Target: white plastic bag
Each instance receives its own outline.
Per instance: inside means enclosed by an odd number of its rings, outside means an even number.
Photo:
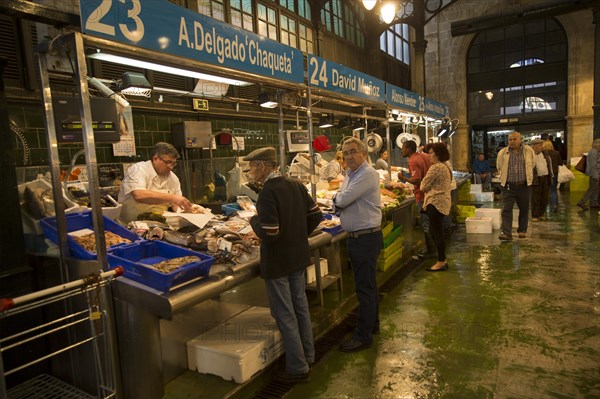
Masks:
[[[575,177],[573,173],[564,165],[560,165],[558,169],[558,183],[565,183],[574,179]]]

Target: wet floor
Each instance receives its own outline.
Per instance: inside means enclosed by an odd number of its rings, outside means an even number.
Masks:
[[[463,225],[456,228],[448,248],[449,271],[433,273],[424,270],[434,261],[423,264],[383,298],[380,307],[382,330],[371,348],[354,354],[346,354],[335,350],[329,353],[312,369],[310,383],[295,386],[285,398],[540,398],[600,398],[600,232],[597,210],[584,212],[574,205],[580,193],[565,193],[558,213],[549,215],[547,220],[530,224],[527,238],[507,243],[497,240],[498,233],[467,235]]]

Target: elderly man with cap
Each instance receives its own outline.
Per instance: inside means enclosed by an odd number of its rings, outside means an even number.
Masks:
[[[544,140],[540,139],[535,139],[531,141],[531,145],[534,151],[535,166],[534,171],[534,177],[532,186],[531,205],[532,221],[539,221],[544,215],[549,201],[550,187],[554,173],[552,169],[552,162],[548,154],[543,149]]]
[[[519,238],[525,238],[528,226],[530,195],[530,187],[533,182],[533,170],[535,165],[534,152],[531,147],[523,144],[522,136],[520,132],[515,131],[508,135],[509,145],[500,150],[497,156],[496,166],[499,173],[503,200],[501,233],[499,236],[500,240],[507,241],[512,241],[512,232],[513,208],[516,201],[519,210],[518,224],[517,231]]]
[[[276,150],[272,146],[253,151],[243,159],[249,162],[250,169],[248,175],[250,180],[264,185],[256,203],[257,214],[249,220],[254,231],[261,241],[260,273],[265,282],[272,314],[282,335],[284,348],[286,355],[286,369],[278,371],[274,378],[285,383],[303,382],[309,378],[309,365],[314,362],[314,345],[308,303],[305,292],[305,269],[310,263],[310,254],[308,237],[322,220],[322,213],[303,185],[299,181],[279,175],[277,169]]]

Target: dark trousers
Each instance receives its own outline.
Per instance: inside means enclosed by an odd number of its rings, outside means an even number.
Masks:
[[[531,202],[531,213],[533,218],[539,218],[543,216],[546,210],[549,201],[550,187],[550,175],[538,177],[538,184],[533,186],[532,185]]]
[[[358,237],[347,237],[347,249],[352,268],[354,272],[355,282],[355,290],[359,304],[357,326],[353,334],[353,338],[361,342],[370,344],[372,341],[372,335],[373,331],[379,328],[378,305],[378,292],[376,278],[376,270],[378,257],[383,244],[383,236],[381,231],[365,234]]]
[[[435,206],[431,204],[429,204],[426,209],[430,224],[429,231],[433,239],[437,249],[437,260],[441,262],[446,260],[445,248],[444,231],[444,219],[445,215],[439,212]]]
[[[506,236],[511,237],[512,233],[513,208],[516,201],[519,210],[518,225],[517,232],[525,233],[527,231],[528,223],[528,218],[530,199],[530,187],[525,184],[519,185],[512,185],[507,182],[506,186],[502,187],[503,205],[501,214],[502,218],[502,223],[501,230]]]

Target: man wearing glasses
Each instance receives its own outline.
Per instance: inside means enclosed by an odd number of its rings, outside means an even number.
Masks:
[[[137,219],[139,214],[147,212],[158,212],[163,213],[170,206],[187,210],[191,209],[192,204],[188,199],[182,196],[181,186],[178,177],[171,171],[177,165],[178,151],[170,143],[160,142],[154,146],[150,160],[136,163],[129,168],[126,173],[120,188],[118,200],[123,205],[118,221],[124,224]]]
[[[348,256],[355,276],[355,290],[359,303],[358,322],[351,339],[341,344],[339,349],[345,352],[354,352],[371,346],[373,334],[379,332],[378,303],[378,296],[376,278],[376,268],[378,256],[383,243],[381,228],[382,219],[379,175],[367,161],[367,152],[365,144],[357,138],[351,138],[344,142],[342,149],[345,162],[349,169],[347,176],[334,200],[334,209],[340,217],[343,229],[348,232],[347,245]]]

